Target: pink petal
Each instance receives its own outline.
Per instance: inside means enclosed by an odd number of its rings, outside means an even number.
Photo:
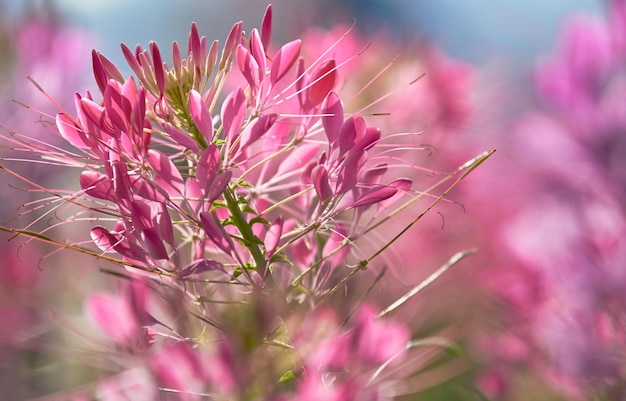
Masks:
[[[207,140],[210,144],[212,142],[214,129],[211,115],[209,112],[208,107],[202,100],[201,94],[195,90],[192,90],[189,95],[189,110],[194,123],[200,132]]]
[[[207,271],[216,271],[214,270],[224,271],[224,267],[222,263],[214,260],[204,259],[196,260],[182,268],[179,274],[179,278],[184,278],[195,275],[200,274]]]
[[[135,259],[139,258],[145,253],[136,244],[132,243],[125,239],[121,239],[120,234],[114,234],[105,228],[100,226],[96,226],[91,229],[90,235],[95,244],[105,253],[109,253],[111,249],[123,256]]]
[[[281,217],[278,217],[270,227],[267,232],[264,239],[264,243],[266,252],[266,257],[269,261],[273,255],[279,243],[282,233],[283,225],[283,221]]]
[[[232,55],[236,48],[241,42],[242,36],[242,28],[243,24],[241,21],[234,24],[225,43],[220,60],[219,67],[220,70],[224,69],[226,70],[231,69],[227,66],[232,61]]]
[[[98,52],[94,49],[92,52],[92,61],[94,76],[99,89],[103,94],[107,85],[108,79],[106,72],[99,57]]]
[[[252,55],[245,46],[240,44],[236,50],[236,57],[237,63],[241,72],[248,83],[250,87],[254,92],[258,89],[260,81],[259,76],[260,67],[257,62]]]
[[[141,237],[146,248],[148,252],[152,258],[161,260],[165,259],[169,259],[167,251],[164,245],[162,240],[156,231],[150,228],[147,228],[141,231]]]
[[[266,56],[263,44],[260,37],[257,29],[253,29],[250,36],[249,43],[250,51],[256,62],[258,66],[258,83],[264,80],[266,69]]]
[[[62,137],[69,142],[69,143],[77,148],[84,149],[89,149],[90,145],[88,144],[88,140],[83,130],[79,128],[71,117],[63,112],[57,114],[55,121],[57,128]]]
[[[308,107],[312,108],[320,104],[334,87],[337,79],[336,64],[334,59],[330,59],[315,68],[308,80],[309,88],[308,86],[307,93]]]
[[[362,137],[358,137],[355,143],[355,148],[359,148],[365,150],[367,150],[374,146],[380,139],[381,135],[380,129],[376,127],[367,127]]]
[[[111,82],[104,88],[104,103],[106,114],[114,126],[119,130],[129,133],[129,122],[126,117],[131,115],[132,108],[130,102],[126,98],[121,95],[121,88],[119,85],[115,85],[115,82]]]
[[[121,344],[126,345],[135,339],[139,331],[139,325],[128,303],[122,298],[100,293],[91,295],[86,302],[86,307],[87,313],[102,332],[113,340]]]
[[[195,153],[199,153],[199,149],[198,145],[189,135],[189,134],[168,123],[164,123],[163,127],[168,134],[169,134],[172,139],[180,145],[191,150]]]
[[[284,45],[278,50],[274,57],[271,69],[271,72],[270,76],[272,84],[274,84],[284,77],[294,65],[299,56],[301,49],[301,40],[295,40]]]
[[[212,181],[209,187],[206,195],[209,202],[213,202],[221,196],[229,183],[233,173],[229,170],[225,171],[225,172],[218,174],[216,178]]]
[[[355,207],[368,206],[377,203],[390,198],[398,192],[398,189],[390,186],[384,186],[380,185],[372,188],[364,192],[351,206],[357,208]]]
[[[316,165],[311,172],[311,178],[315,188],[317,194],[321,201],[323,202],[330,198],[333,194],[332,188],[330,186],[328,174],[327,169],[322,165]]]
[[[365,153],[363,150],[357,150],[349,153],[339,174],[337,182],[335,194],[342,194],[354,188],[358,180],[359,171],[366,160]]]
[[[280,165],[276,174],[278,176],[282,175],[283,173],[293,171],[299,169],[310,161],[315,155],[319,149],[319,144],[304,144],[294,149],[289,155]]]
[[[409,191],[412,185],[412,180],[405,178],[400,178],[395,180],[388,184],[388,186],[398,189],[398,192],[393,196],[388,199],[381,201],[378,205],[378,210],[389,207],[390,205],[394,203],[402,196],[403,192]]]
[[[114,247],[120,240],[112,234],[105,228],[101,226],[96,226],[91,229],[90,234],[92,240],[96,245],[99,249],[106,253],[111,253],[115,252]]]
[[[225,253],[230,255],[233,249],[233,244],[229,235],[219,222],[216,216],[207,212],[201,212],[200,217],[203,228],[208,238]]]
[[[148,152],[148,159],[156,174],[155,183],[160,186],[171,196],[177,197],[184,193],[184,183],[179,171],[170,159],[166,155],[159,151],[151,148]]]
[[[106,200],[115,201],[115,197],[113,193],[113,190],[110,179],[105,175],[91,171],[83,171],[79,178],[79,182],[82,189],[89,195],[96,198]]]
[[[348,118],[342,125],[339,134],[338,142],[340,151],[339,152],[340,157],[354,147],[357,140],[365,135],[366,131],[366,125],[364,119],[359,115],[355,115]]]
[[[267,49],[270,43],[272,30],[272,8],[271,4],[267,6],[264,14],[261,25],[261,30],[260,35],[262,44],[265,49]]]
[[[106,115],[104,107],[97,104],[92,100],[85,97],[80,99],[80,106],[82,111],[89,121],[97,127],[107,133],[116,137],[118,136],[119,130],[114,127],[110,120]]]
[[[131,198],[130,183],[129,177],[126,164],[117,160],[113,160],[111,164],[112,171],[113,177],[112,176],[113,188],[116,197],[114,201],[118,203],[125,201]]]
[[[246,98],[242,88],[238,88],[229,94],[224,101],[221,114],[225,137],[234,140],[239,134],[245,117],[246,107]]]
[[[150,49],[152,56],[152,62],[154,70],[154,74],[158,89],[162,96],[165,92],[165,70],[158,45],[154,42],[149,42]]]
[[[160,203],[165,203],[167,200],[167,193],[160,188],[156,186],[153,182],[149,181],[145,178],[138,175],[130,175],[129,177],[132,189],[134,193],[145,199]]]
[[[192,178],[188,178],[185,183],[185,200],[187,201],[189,208],[194,214],[198,212],[200,208],[203,203],[203,193],[197,180]]]
[[[142,231],[147,228],[155,228],[151,207],[145,202],[141,200],[137,199],[131,202],[130,206],[131,217],[134,229],[138,231]]]
[[[219,170],[221,161],[220,150],[215,144],[211,144],[201,154],[198,161],[196,175],[196,179],[204,191],[207,191],[210,183],[215,179]]]
[[[246,128],[242,134],[242,138],[240,143],[240,149],[243,150],[263,136],[273,125],[277,119],[277,114],[265,114],[260,116],[256,119]]]
[[[342,104],[337,94],[333,91],[330,91],[326,97],[322,105],[322,121],[325,132],[329,142],[329,144],[333,145],[337,139],[344,120],[343,109]]]
[[[369,169],[363,174],[361,181],[362,184],[378,184],[381,176],[387,172],[388,168],[387,163],[381,163]]]
[[[194,62],[199,62],[202,56],[201,38],[200,37],[197,25],[195,22],[192,22],[190,32],[188,36],[188,55],[193,55]]]
[[[358,356],[367,362],[377,364],[383,363],[400,354],[405,350],[410,338],[409,331],[404,325],[397,323],[389,322],[377,317],[375,310],[370,305],[365,305],[360,308],[356,318],[355,339]]]

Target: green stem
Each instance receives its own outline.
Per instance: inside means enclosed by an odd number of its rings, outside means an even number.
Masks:
[[[250,252],[255,262],[257,271],[264,279],[268,280],[272,279],[267,274],[267,262],[263,253],[256,242],[257,240],[253,232],[250,224],[249,224],[240,208],[235,194],[233,188],[227,187],[223,193],[226,204],[231,216],[233,224],[236,226],[240,233],[246,247]]]

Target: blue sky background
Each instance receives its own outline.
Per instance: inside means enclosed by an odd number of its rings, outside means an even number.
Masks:
[[[602,12],[603,4],[601,0],[532,0],[516,1],[494,0],[348,0],[341,1],[322,0],[277,0],[273,2],[276,18],[274,26],[277,35],[290,36],[289,31],[312,21],[329,24],[341,20],[350,22],[354,16],[363,29],[374,29],[385,23],[397,32],[425,35],[435,40],[452,56],[479,64],[502,58],[522,63],[531,62],[537,55],[547,52],[553,45],[564,15],[575,10]],[[152,39],[163,45],[175,40],[185,42],[191,21],[198,21],[202,33],[211,38],[223,39],[234,21],[243,19],[247,28],[257,26],[267,2],[262,0],[12,0],[3,0],[11,13],[22,10],[27,3],[36,7],[48,2],[54,4],[67,19],[94,32],[94,45],[115,61],[122,61],[118,43],[124,42],[131,46],[140,43],[145,45]],[[352,11],[340,11],[342,4],[352,7]]]

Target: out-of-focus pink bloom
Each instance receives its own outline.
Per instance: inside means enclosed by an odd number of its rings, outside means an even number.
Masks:
[[[501,149],[506,161],[506,169],[490,177],[492,196],[507,197],[490,210],[484,233],[491,256],[490,285],[509,302],[510,337],[524,341],[526,351],[520,354],[494,340],[491,351],[511,366],[525,366],[536,370],[546,380],[573,397],[589,397],[595,393],[612,392],[623,379],[625,320],[623,295],[626,285],[623,266],[626,259],[626,216],[623,211],[626,200],[623,151],[626,147],[624,108],[626,92],[624,60],[624,1],[611,1],[609,18],[581,16],[568,19],[558,50],[539,64],[535,77],[537,94],[541,106],[518,119]]]

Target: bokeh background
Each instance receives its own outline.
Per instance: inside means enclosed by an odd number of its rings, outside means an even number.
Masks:
[[[407,314],[407,319],[418,319],[432,330],[446,320],[458,322],[452,331],[466,351],[466,374],[438,380],[421,400],[481,399],[466,389],[475,384],[488,399],[517,400],[624,399],[624,289],[624,210],[625,126],[624,54],[618,42],[626,43],[609,9],[616,1],[570,0],[507,2],[492,0],[367,0],[337,1],[276,0],[274,4],[274,39],[280,43],[310,32],[312,28],[348,27],[355,21],[357,43],[374,42],[372,57],[391,58],[398,48],[404,49],[400,65],[427,74],[419,99],[437,106],[409,108],[399,116],[416,131],[428,124],[424,140],[437,146],[436,160],[425,160],[441,169],[452,169],[485,149],[498,148],[497,154],[451,196],[464,207],[443,208],[440,216],[425,222],[407,241],[424,241],[423,262],[431,271],[457,251],[475,246],[481,251],[459,272],[450,273],[437,290],[428,293],[419,312],[432,318]],[[195,20],[204,36],[223,40],[234,21],[243,20],[247,28],[257,26],[267,3],[257,0],[183,0],[179,1],[67,0],[32,1],[6,0],[0,3],[0,102],[0,124],[18,132],[47,138],[49,127],[37,122],[38,116],[11,101],[15,99],[51,114],[55,110],[24,76],[28,73],[64,106],[71,105],[72,92],[94,88],[90,75],[90,49],[97,48],[126,72],[119,42],[132,46],[156,41],[166,48],[173,39],[185,44],[190,22]],[[6,255],[3,271],[2,310],[12,323],[0,327],[3,340],[0,387],[11,388],[1,399],[27,399],[91,380],[76,373],[76,361],[58,363],[53,344],[61,334],[41,336],[58,307],[76,315],[82,310],[72,302],[101,284],[97,272],[71,269],[70,279],[59,279],[48,270],[25,269],[26,260],[10,261]],[[2,220],[16,216],[14,204],[33,200],[7,175],[0,196],[3,200]],[[24,163],[16,163],[15,172],[54,184],[63,181],[61,174]],[[30,253],[27,259],[68,265],[68,259],[45,249]],[[15,341],[15,335],[26,332],[43,345],[33,348],[35,341]],[[16,246],[1,244],[1,254],[14,255]],[[54,298],[55,308],[43,311],[37,305]],[[11,221],[10,225],[27,225],[30,215]],[[564,41],[565,25],[578,20]],[[398,73],[398,87],[406,83],[406,76]],[[399,272],[408,281],[410,274]]]

